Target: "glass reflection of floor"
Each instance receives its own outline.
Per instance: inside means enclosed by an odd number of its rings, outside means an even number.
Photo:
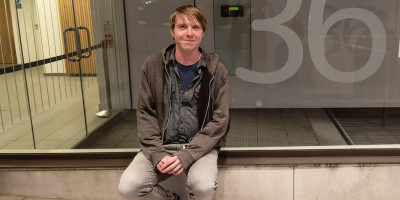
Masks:
[[[351,109],[339,108],[331,109],[336,118],[341,125],[345,130],[347,134],[355,145],[388,144],[400,144],[400,108],[355,108]]]
[[[33,137],[35,137],[36,144],[36,148],[41,149],[66,149],[71,148],[86,136],[84,128],[83,108],[79,82],[79,78],[75,76],[48,76],[43,73],[43,66],[41,66],[25,70],[30,102],[34,135],[32,135],[31,123],[28,114],[26,93],[23,72],[21,71],[0,75],[0,149],[33,149]],[[97,78],[92,76],[83,77],[85,92],[86,107],[88,126],[88,131],[93,130],[105,123],[107,119],[98,118],[94,115],[98,110],[99,100],[98,95]]]

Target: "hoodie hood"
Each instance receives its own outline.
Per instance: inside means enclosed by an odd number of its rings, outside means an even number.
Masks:
[[[203,49],[199,47],[199,51],[203,53],[205,61],[206,61],[207,65],[207,72],[212,76],[214,75],[218,62],[219,58],[217,54],[213,53],[206,53]],[[175,47],[175,44],[173,44],[163,49],[162,52],[162,58],[165,65],[168,63],[170,57],[172,52]]]

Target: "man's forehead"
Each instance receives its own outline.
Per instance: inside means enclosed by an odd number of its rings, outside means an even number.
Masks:
[[[184,23],[185,24],[191,22],[191,23],[200,24],[200,23],[197,19],[197,18],[193,16],[181,15],[176,15],[175,22],[176,24],[180,23]]]

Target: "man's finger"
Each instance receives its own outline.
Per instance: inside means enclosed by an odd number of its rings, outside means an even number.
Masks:
[[[181,163],[180,165],[180,161],[175,161],[165,169],[168,173],[168,174],[172,174],[176,172],[178,170],[174,170],[178,167],[179,170]]]
[[[171,160],[170,162],[171,158],[170,160],[171,157],[170,156],[166,156],[157,164],[156,168],[162,173],[165,173],[169,171],[166,171],[166,169],[170,164]]]
[[[177,165],[177,166],[169,171],[168,174],[174,174],[178,172],[179,170],[183,168],[182,165]]]
[[[168,173],[170,174],[174,174],[176,173],[183,168],[183,166],[180,160],[177,156],[172,156],[174,157],[170,157],[172,158],[170,159],[174,161],[173,165],[172,163],[168,169]]]
[[[173,174],[173,175],[177,175],[181,174],[184,170],[183,166],[179,171]]]

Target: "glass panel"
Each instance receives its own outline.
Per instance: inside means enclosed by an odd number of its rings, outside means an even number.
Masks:
[[[79,75],[74,70],[79,68],[79,63],[65,60],[55,61],[51,59],[41,66],[41,70],[34,73],[37,77],[28,83],[30,91],[40,93],[43,97],[43,101],[44,108],[39,115],[32,117],[36,148],[44,149],[70,148],[86,136],[86,130],[84,118],[84,112],[82,104],[81,81]],[[29,5],[24,1],[22,6],[30,9],[33,14],[25,20],[36,21],[37,27],[36,31],[39,39],[34,41],[34,44],[29,44],[37,48],[42,53],[42,57],[32,60],[40,60],[60,56],[66,53],[76,52],[79,48],[76,44],[76,33],[71,30],[66,31],[65,29],[74,28],[74,12],[71,1],[64,1],[68,5],[62,4],[63,1],[41,0],[35,0]],[[73,60],[78,58],[78,56],[71,56]],[[68,52],[66,52],[65,44],[67,44]],[[65,39],[63,36],[65,31]]]
[[[125,70],[121,70],[121,66],[128,66],[127,61],[126,45],[120,45],[126,41],[124,28],[115,30],[114,26],[120,26],[125,24],[124,20],[113,12],[118,6],[120,10],[124,2],[105,0],[99,1],[79,0],[44,0],[16,1],[3,0],[5,5],[0,8],[10,13],[8,22],[6,16],[2,17],[1,38],[1,52],[2,56],[0,72],[1,89],[0,114],[0,148],[13,148],[24,149],[35,148],[44,149],[73,148],[94,131],[110,119],[118,114],[123,107],[122,88],[119,78]],[[110,39],[106,45],[105,41],[106,37]]]
[[[31,110],[36,140],[39,148],[123,148],[138,147],[135,110],[129,110],[104,129],[100,127],[124,108],[135,107],[140,84],[140,68],[147,56],[158,52],[173,42],[169,33],[168,16],[178,5],[194,3],[205,12],[209,24],[202,45],[208,51],[216,51],[230,72],[231,129],[227,137],[229,147],[310,146],[361,144],[400,144],[399,108],[400,104],[398,56],[399,52],[398,21],[399,3],[395,0],[389,0],[384,2],[357,0],[328,0],[324,1],[304,0],[233,0],[195,1],[184,0],[148,1],[113,1],[109,0],[75,1],[60,0],[57,4],[37,0],[21,5],[10,4],[12,29],[15,41],[10,43],[10,49],[14,48],[15,54],[10,63],[27,63],[25,72],[11,65],[12,72],[0,75],[1,89],[0,120],[3,131],[0,135],[0,144],[7,148],[14,148],[10,141],[21,138],[21,144],[26,143],[26,148],[33,148],[29,111]],[[91,57],[78,62],[63,61],[42,63],[33,61],[65,54],[63,32],[71,23],[73,28],[86,27],[89,31],[89,40],[85,29],[78,29],[82,55],[87,56],[88,40],[93,48]],[[126,20],[131,62],[128,66],[124,36],[125,22],[121,22],[123,4],[126,11]],[[69,30],[66,35],[69,52],[77,51],[75,32]],[[76,110],[79,115],[73,115],[72,125],[55,126],[61,121],[67,122],[66,117]],[[98,110],[111,111],[111,118],[97,118]],[[104,134],[107,139],[94,141],[89,136]],[[126,85],[131,85],[132,102],[125,102],[130,93],[126,91]],[[81,141],[87,137],[94,145],[81,146]],[[73,4],[77,4],[75,19],[71,17]],[[43,9],[56,11],[49,12],[46,19]],[[60,145],[55,142],[60,137],[64,143]],[[131,83],[124,78],[128,73],[131,78]],[[101,48],[101,43],[106,40],[105,48]],[[14,124],[22,124],[17,129]],[[68,131],[66,136],[60,131]],[[126,135],[116,135],[119,131]],[[70,55],[74,60],[79,57]],[[46,117],[53,118],[45,122]],[[12,130],[12,134],[5,133]]]
[[[398,55],[399,39],[397,34],[399,27],[398,21],[399,3],[395,0],[382,2],[360,0],[346,1],[329,0],[323,1],[305,0],[301,1],[293,0],[215,0],[211,3],[204,1],[196,1],[197,6],[206,12],[213,10],[207,17],[212,32],[206,32],[202,45],[214,44],[214,49],[230,72],[231,128],[227,136],[228,147],[308,146],[342,145],[357,144],[385,144],[400,143],[400,127],[397,122],[400,117],[399,111],[395,108],[400,106]],[[140,84],[140,67],[147,56],[158,52],[172,42],[166,30],[158,20],[167,18],[168,14],[178,5],[172,6],[164,16],[156,19],[142,15],[141,10],[132,13],[133,8],[148,8],[140,5],[140,0],[127,3],[128,38],[131,46],[133,99],[135,106]],[[166,7],[157,2],[151,4],[154,13],[163,12]],[[213,37],[207,38],[210,33]]]
[[[172,11],[180,5],[187,4],[193,4],[193,0],[166,0],[164,1],[128,1],[116,3],[109,4],[107,0],[106,6],[101,7],[101,2],[94,4],[96,17],[112,17],[114,21],[111,32],[108,28],[96,30],[96,33],[106,34],[109,30],[115,37],[115,48],[107,48],[108,53],[116,54],[118,59],[109,61],[112,103],[118,96],[117,91],[124,89],[128,81],[123,82],[119,79],[127,74],[121,72],[128,67],[127,56],[125,53],[126,46],[125,34],[131,36],[129,40],[130,52],[131,56],[130,60],[134,67],[130,67],[131,85],[132,92],[137,92],[141,77],[140,67],[148,55],[159,52],[168,45],[173,43],[169,29],[169,16]],[[80,144],[77,148],[139,148],[137,135],[135,110],[129,110],[118,116],[117,120],[111,120],[107,126],[100,128],[86,140]],[[132,96],[133,103],[129,102],[129,107],[136,106],[137,96]],[[105,18],[101,23],[107,27],[107,22],[110,18]],[[112,71],[114,65],[122,67],[116,68],[121,71]],[[113,85],[113,80],[120,80],[119,84]],[[128,20],[126,24],[127,31],[125,31],[125,25],[124,18]],[[123,9],[125,9],[126,18],[125,18]],[[112,105],[114,111],[115,106],[114,102]],[[130,93],[125,90],[125,95]],[[120,101],[126,98],[120,97]]]
[[[22,8],[20,7],[16,8],[14,1],[2,0],[0,2],[0,148],[12,149],[29,148],[33,148],[34,146],[30,117],[30,108],[28,104],[26,83],[25,79],[32,72],[29,68],[24,71],[21,64],[29,62],[30,58],[28,52],[21,52],[20,40],[26,48],[26,32],[30,32],[32,36],[32,29],[19,32],[18,26],[25,26],[26,23],[23,20],[17,21],[17,12],[22,14]],[[20,35],[25,37],[20,39]]]
[[[225,1],[214,1],[214,33],[216,38],[215,43],[215,51],[220,56],[220,60],[224,63],[228,70],[230,75],[234,75],[236,69],[240,67],[248,69],[251,69],[251,29],[250,25],[251,23],[250,0],[238,2],[240,4],[234,4],[237,2]]]
[[[252,0],[251,5],[251,37],[252,63],[251,70],[243,68],[237,69],[233,78],[231,97],[235,100],[232,106],[237,107],[278,107],[282,108],[305,107],[361,107],[400,106],[398,89],[399,79],[394,78],[400,72],[398,68],[392,67],[397,65],[398,36],[392,32],[397,25],[397,0],[387,1],[382,5],[374,1],[300,1]],[[216,41],[223,37],[216,35]],[[244,4],[248,1],[237,1]]]
[[[397,109],[391,108],[400,106],[399,90],[398,45],[398,1],[394,0],[384,2],[355,0],[351,1],[339,0],[316,1],[310,0],[299,1],[293,0],[284,1],[274,0],[252,0],[250,8],[242,13],[250,13],[251,21],[246,22],[251,30],[251,67],[236,67],[230,83],[231,93],[231,130],[227,138],[230,146],[309,146],[359,144],[400,144],[400,127],[397,122],[400,116]],[[227,39],[225,34],[219,34],[220,27],[215,27],[216,51],[221,51],[222,55],[230,53],[232,49],[217,49],[217,41],[225,41],[229,45],[236,43],[235,39]],[[241,5],[245,8],[249,1],[215,0],[214,12],[220,11],[222,5],[236,6]],[[214,15],[215,25],[224,25],[218,23],[223,17],[218,13]],[[344,107],[349,109],[327,109]],[[239,21],[245,17],[234,18]]]
[[[81,27],[80,32],[81,36],[82,50],[89,47],[87,30],[89,33],[90,43],[92,50],[92,54],[84,53],[84,56],[89,56],[88,58],[84,58],[80,61],[82,72],[83,85],[85,105],[86,118],[88,129],[88,133],[91,134],[110,119],[120,113],[121,107],[119,74],[117,70],[121,67],[116,58],[118,54],[119,47],[116,42],[116,35],[121,30],[114,30],[117,22],[114,16],[114,5],[121,1],[102,0],[98,1],[80,0],[75,0],[76,8],[77,27]]]

